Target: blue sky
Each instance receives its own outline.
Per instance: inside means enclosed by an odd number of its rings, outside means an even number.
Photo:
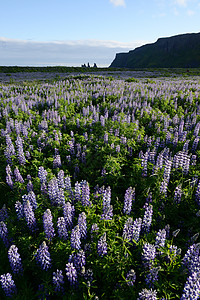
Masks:
[[[0,65],[58,65],[79,66],[83,63],[90,63],[91,65],[95,62],[100,66],[108,66],[114,58],[117,52],[126,52],[144,44],[154,42],[159,38],[184,33],[200,32],[200,0],[55,0],[1,0],[0,5],[1,14],[0,23]]]

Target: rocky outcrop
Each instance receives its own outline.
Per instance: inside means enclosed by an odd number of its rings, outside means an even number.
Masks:
[[[147,44],[130,51],[127,53],[117,53],[115,58],[109,67],[122,68],[150,68],[154,67],[161,68],[185,68],[200,67],[200,33],[191,33],[189,34],[183,34],[165,38],[159,38],[156,42],[151,44]]]

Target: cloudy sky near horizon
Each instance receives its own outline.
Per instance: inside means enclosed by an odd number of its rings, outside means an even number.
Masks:
[[[89,0],[10,0],[0,2],[1,15],[0,22],[0,65],[21,65],[38,66],[55,65],[78,66],[89,62],[92,66],[95,62],[99,66],[109,66],[117,52],[126,52],[144,44],[154,42],[159,38],[185,33],[200,32],[200,0]]]

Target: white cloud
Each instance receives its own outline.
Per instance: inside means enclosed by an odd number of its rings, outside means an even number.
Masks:
[[[187,12],[188,16],[192,16],[196,13],[192,10],[188,10]]]
[[[9,39],[4,37],[0,37],[0,65],[56,65],[79,66],[84,63],[90,62],[91,66],[94,62],[99,66],[109,66],[115,57],[116,53],[121,52],[127,52],[137,47],[145,44],[150,41],[135,41],[128,43],[124,43],[117,41],[89,40],[54,41],[50,42],[41,42],[26,40]]]
[[[185,6],[183,7],[187,6],[187,4],[188,0],[176,0],[174,1],[176,5],[177,4],[180,6]]]
[[[116,6],[126,6],[125,1],[126,0],[110,0],[110,2],[114,4]]]

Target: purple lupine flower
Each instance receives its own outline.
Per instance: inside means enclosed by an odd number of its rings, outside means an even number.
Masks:
[[[29,180],[27,184],[27,191],[28,193],[32,191],[33,191],[33,184],[31,180]]]
[[[138,242],[140,237],[140,235],[142,224],[142,220],[141,218],[137,218],[133,223],[131,226],[131,240],[135,240],[133,241]]]
[[[20,219],[24,218],[25,217],[24,213],[24,209],[22,203],[20,201],[16,201],[15,205],[15,209],[17,214],[17,218]]]
[[[22,273],[23,269],[22,265],[21,260],[20,254],[18,253],[18,249],[15,245],[11,245],[8,251],[8,257],[10,264],[12,270],[14,274]]]
[[[48,172],[47,174],[47,171],[43,168],[45,167],[41,166],[38,168],[38,176],[40,180],[41,184],[46,184],[46,180]]]
[[[27,200],[26,202],[25,200],[24,207],[24,215],[28,226],[31,231],[34,232],[36,229],[36,220],[34,214],[34,212],[31,205],[29,200]]]
[[[127,273],[126,277],[127,285],[129,286],[133,286],[136,280],[136,274],[134,270],[132,269]]]
[[[30,202],[31,206],[32,206],[33,210],[36,210],[38,206],[35,193],[32,191],[30,191],[27,196],[27,198]]]
[[[49,270],[47,269],[51,268],[51,261],[50,254],[48,250],[48,246],[47,246],[45,241],[43,241],[43,242],[38,249],[35,255],[36,260],[38,264],[39,264],[43,271],[44,270]]]
[[[155,290],[149,289],[151,290],[149,290],[145,288],[145,289],[142,290],[139,294],[137,300],[155,300],[159,299],[157,297],[157,291]]]
[[[24,183],[24,181],[23,177],[22,177],[20,172],[17,166],[14,170],[15,180],[16,181],[22,183]]]
[[[199,180],[197,187],[195,195],[195,199],[198,205],[200,206],[200,182]]]
[[[131,187],[129,187],[126,191],[124,199],[124,204],[123,213],[129,215],[131,213],[132,205],[132,204],[135,199],[134,200],[135,196],[135,189]]]
[[[83,206],[91,206],[90,195],[90,190],[88,182],[84,181],[82,183],[82,187],[81,192],[82,190],[81,197],[81,201]]]
[[[108,187],[104,190],[103,195],[103,204],[102,202],[103,208],[103,212],[101,216],[101,219],[104,220],[111,220],[113,216],[113,208],[111,204],[110,206],[111,198],[111,189],[112,188]]]
[[[185,284],[182,296],[181,296],[180,300],[195,300],[199,299],[200,291],[200,273],[193,272],[188,278]]]
[[[144,215],[142,223],[142,228],[143,232],[148,233],[150,232],[150,228],[152,221],[153,210],[153,206],[151,204],[147,204],[146,206]]]
[[[99,228],[97,224],[95,223],[93,223],[91,227],[91,237],[92,241],[94,238],[94,234],[97,235],[98,233]]]
[[[143,264],[145,267],[150,268],[153,264],[154,260],[156,256],[156,247],[153,245],[149,243],[145,243],[143,247],[142,256],[141,256]]]
[[[8,218],[8,214],[7,209],[5,203],[2,208],[0,210],[0,221],[4,221]]]
[[[69,176],[68,176],[64,178],[65,188],[69,195],[71,195],[72,190],[71,185],[71,180]]]
[[[85,239],[87,235],[87,227],[86,216],[85,212],[81,212],[83,213],[79,214],[78,219],[78,224],[80,232],[81,239]]]
[[[132,228],[133,220],[130,216],[125,223],[123,230],[123,235],[122,235],[124,240],[128,240],[126,241],[130,242],[132,238]]]
[[[6,182],[11,189],[13,189],[14,184],[12,178],[10,174],[6,175]]]
[[[166,236],[166,230],[164,229],[160,230],[162,229],[160,229],[157,234],[156,236],[155,243],[155,247],[158,248],[163,248],[165,246]]]
[[[50,243],[55,235],[55,233],[53,225],[51,210],[49,209],[47,209],[44,213],[43,218],[43,222],[44,230],[46,238]]]
[[[6,247],[8,247],[10,243],[10,241],[8,237],[8,230],[6,225],[2,220],[0,223],[0,236],[4,243]]]
[[[74,206],[72,206],[70,202],[68,202],[64,204],[63,207],[63,213],[66,225],[68,230],[70,230],[72,228],[73,224],[73,220],[75,212]]]
[[[192,244],[188,249],[184,257],[183,258],[182,263],[184,267],[186,267],[190,275],[194,272],[199,273],[200,273],[200,244]]]
[[[102,257],[107,254],[107,248],[106,235],[106,231],[100,238],[98,242],[97,249],[97,251],[98,255]]]
[[[58,234],[61,239],[66,240],[68,237],[68,231],[66,225],[66,223],[64,217],[59,217],[57,222]]]
[[[93,280],[93,273],[92,269],[87,269],[84,274],[84,277],[87,282],[87,284],[89,284],[90,285]]]
[[[65,183],[64,176],[64,172],[65,171],[61,170],[58,172],[57,179],[59,188],[65,189]]]
[[[58,268],[56,272],[53,272],[53,282],[54,288],[56,292],[62,292],[63,294],[64,290],[64,286],[63,288],[64,282],[64,278],[62,270],[58,270]]]
[[[145,281],[149,288],[153,288],[154,287],[154,283],[158,281],[158,273],[160,269],[160,267],[152,267],[146,275]]]
[[[56,169],[57,168],[61,168],[62,167],[61,158],[59,154],[58,154],[54,156],[53,164],[53,168]]]
[[[78,225],[76,226],[72,229],[71,236],[71,240],[70,238],[71,243],[71,247],[74,249],[75,249],[79,250],[81,247],[81,236],[79,227]]]
[[[81,200],[81,186],[79,182],[77,181],[75,184],[75,201],[77,202]]]
[[[76,286],[77,284],[77,273],[76,269],[73,264],[74,263],[67,263],[66,266],[65,271],[66,269],[66,275],[69,281],[71,286]]]
[[[0,280],[2,288],[3,289],[6,296],[7,297],[11,297],[15,294],[16,294],[17,291],[16,286],[13,279],[12,280],[12,275],[9,273],[5,274],[4,274],[0,276]]]
[[[181,198],[182,194],[183,193],[180,185],[176,187],[174,193],[174,202],[178,204],[181,202]]]
[[[76,253],[72,253],[69,257],[68,263],[69,261],[69,263],[73,263],[75,267],[78,272],[81,272],[82,268],[85,266],[86,262],[85,252],[81,249]]]

